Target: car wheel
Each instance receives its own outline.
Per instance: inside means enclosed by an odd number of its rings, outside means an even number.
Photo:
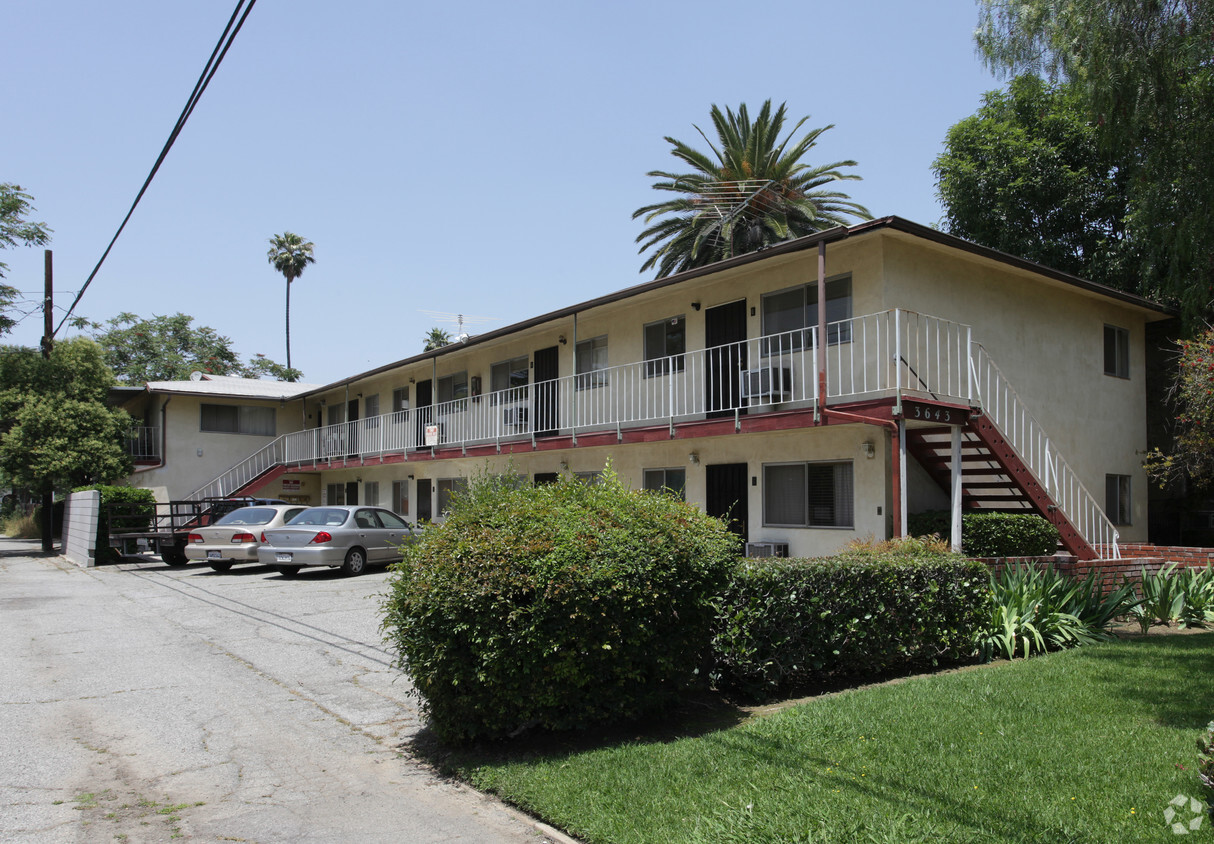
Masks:
[[[359,575],[364,571],[366,563],[366,555],[363,549],[355,547],[350,549],[347,553],[344,563],[341,568],[342,573],[347,576]]]
[[[219,572],[225,572],[229,571],[232,567],[232,563],[213,563],[209,565],[214,571]]]
[[[285,577],[292,577],[298,574],[301,567],[293,565],[275,565],[273,568]]]
[[[162,548],[160,556],[163,562],[172,567],[184,566],[188,564],[189,560],[180,549],[175,547],[171,549]]]

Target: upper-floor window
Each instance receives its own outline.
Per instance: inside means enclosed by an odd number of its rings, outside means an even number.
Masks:
[[[276,409],[269,407],[202,404],[200,431],[208,432],[233,433],[260,436],[276,436]]]
[[[1127,329],[1105,324],[1104,329],[1104,374],[1122,378],[1129,378],[1129,333]]]
[[[375,417],[380,415],[379,400],[379,394],[366,396],[364,399],[364,417],[368,418]]]
[[[817,324],[817,282],[766,294],[761,299],[761,332],[766,338],[762,350],[765,355],[784,353],[799,350],[807,346],[809,330]],[[826,281],[826,318],[828,325],[828,340],[831,345],[851,341],[851,328],[852,304],[851,280],[850,275]]]
[[[668,374],[672,369],[677,372],[684,369],[684,355],[686,351],[686,321],[683,314],[644,325],[644,342],[645,378]]]
[[[490,370],[490,389],[493,395],[494,403],[503,402],[512,402],[525,399],[527,394],[525,389],[528,383],[529,367],[529,358],[524,355],[513,359],[493,364]]]
[[[607,385],[609,376],[606,371],[608,367],[607,335],[577,342],[575,353],[576,389],[581,390],[590,389]]]
[[[763,523],[769,526],[809,527],[854,527],[853,465],[850,461],[767,464],[763,468]]]
[[[466,370],[437,379],[437,401],[439,405],[468,398],[468,379]],[[448,405],[444,410],[462,409],[461,407]]]
[[[394,413],[409,409],[410,403],[410,388],[406,386],[393,389],[392,398],[392,412]]]
[[[327,425],[334,425],[339,424],[345,421],[345,413],[346,407],[344,403],[340,403],[327,406]]]

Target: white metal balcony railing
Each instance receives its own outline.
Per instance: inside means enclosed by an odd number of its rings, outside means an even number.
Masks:
[[[159,460],[161,452],[161,431],[160,427],[133,426],[128,430],[127,447],[127,452],[135,461],[146,460]]]
[[[426,428],[436,426],[438,447],[462,447],[531,439],[558,434],[573,436],[717,416],[737,415],[752,409],[793,409],[817,406],[819,399],[815,365],[818,333],[816,326],[662,358],[626,364],[423,407],[285,434],[192,494],[191,499],[229,495],[278,465],[298,466],[338,459],[366,460],[428,447]],[[1057,455],[980,345],[972,342],[970,326],[902,310],[892,310],[828,324],[826,400],[905,396],[979,406],[992,415],[1022,459],[1089,543],[1109,544],[1115,551],[1117,534],[1096,503]]]
[[[1053,447],[1050,439],[1028,410],[980,343],[974,343],[971,363],[977,396],[983,411],[1013,448],[1057,507],[1067,518],[1089,545],[1111,558],[1120,559],[1119,533],[1096,500],[1078,478],[1072,469]]]

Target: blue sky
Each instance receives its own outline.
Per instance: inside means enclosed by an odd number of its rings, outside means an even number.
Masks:
[[[658,198],[645,172],[676,167],[664,135],[704,147],[692,124],[708,128],[709,107],[786,101],[793,118],[809,114],[808,126],[834,125],[807,158],[814,164],[854,158],[863,180],[844,187],[875,215],[896,214],[930,225],[941,218],[930,168],[949,126],[978,109],[983,91],[1001,87],[976,58],[972,37],[978,11],[971,0],[827,2],[617,2],[415,3],[260,0],[77,313],[100,322],[124,310],[145,316],[183,312],[231,337],[238,352],[284,360],[284,281],[265,261],[269,236],[290,229],[315,242],[317,262],[292,286],[292,360],[310,382],[326,383],[418,352],[434,319],[421,310],[490,317],[483,331],[644,281],[631,211]],[[37,217],[54,228],[56,304],[66,308],[105,248],[162,146],[235,2],[41,0],[6,7],[0,181],[16,182],[36,197]],[[23,291],[41,291],[42,250],[11,249],[7,282]],[[5,341],[36,345],[42,320],[26,319]]]

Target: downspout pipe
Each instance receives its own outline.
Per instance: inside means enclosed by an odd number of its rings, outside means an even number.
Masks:
[[[161,420],[161,449],[160,460],[156,468],[160,468],[165,466],[167,461],[167,407],[171,400],[172,395],[165,398],[160,410]]]
[[[891,481],[893,502],[893,534],[896,539],[904,536],[902,496],[902,428],[896,420],[875,419],[843,411],[823,408],[823,413],[864,424],[885,428],[891,432],[893,446],[891,450]]]

